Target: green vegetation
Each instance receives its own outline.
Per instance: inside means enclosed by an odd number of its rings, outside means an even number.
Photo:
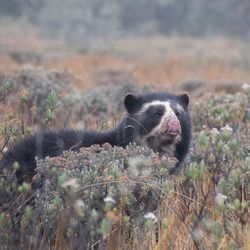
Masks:
[[[192,105],[193,131],[193,141],[190,154],[179,176],[169,176],[168,171],[175,165],[175,159],[160,159],[158,155],[143,147],[131,145],[124,149],[107,145],[84,148],[78,153],[67,151],[61,156],[39,160],[34,182],[43,186],[37,190],[32,190],[31,185],[25,182],[18,187],[15,180],[15,172],[19,166],[15,163],[12,169],[1,169],[0,182],[0,241],[1,249],[13,249],[18,245],[20,249],[89,249],[102,245],[109,249],[145,249],[237,249],[247,247],[247,237],[249,233],[250,203],[250,85],[244,85],[238,94],[204,95],[193,101]],[[44,88],[30,89],[27,84],[26,92],[15,92],[15,86],[20,86],[14,79],[5,82],[1,89],[0,100],[4,107],[14,96],[18,96],[18,110],[14,111],[6,110],[0,120],[1,153],[17,139],[35,129],[40,121],[50,127],[55,120],[62,123],[64,118],[57,116],[57,111],[71,93],[62,97],[56,88],[56,84],[39,100],[40,104],[34,112],[40,110],[40,120],[36,119],[31,127],[24,126],[29,119],[35,106],[29,104]],[[99,107],[102,101],[102,110],[95,115],[109,119],[119,107],[124,86],[104,92],[104,88],[81,95],[81,102],[85,104],[88,100],[90,107],[84,112],[88,112],[95,107]],[[112,107],[106,106],[105,97],[114,100]],[[138,88],[130,84],[133,91]],[[96,99],[97,93],[101,96]]]

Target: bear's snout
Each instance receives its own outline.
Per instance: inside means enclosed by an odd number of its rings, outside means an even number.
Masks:
[[[167,126],[168,124],[167,128],[168,126],[166,133],[173,135],[181,134],[181,126],[179,120],[175,119],[171,119],[168,123]]]

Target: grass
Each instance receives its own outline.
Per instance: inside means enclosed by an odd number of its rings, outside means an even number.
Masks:
[[[34,59],[39,55],[40,59],[36,64],[46,69],[67,70],[71,72],[76,76],[73,83],[76,87],[82,90],[90,89],[94,86],[111,82],[117,84],[122,78],[115,78],[106,72],[114,71],[121,75],[124,72],[129,74],[134,81],[139,84],[143,84],[153,82],[171,90],[174,89],[177,83],[196,80],[207,82],[206,88],[213,87],[222,82],[232,81],[241,82],[249,82],[250,78],[249,69],[250,65],[249,58],[249,45],[243,41],[235,39],[229,39],[221,37],[194,38],[190,37],[132,37],[106,41],[96,44],[93,41],[93,47],[83,48],[78,49],[74,48],[66,47],[63,41],[52,41],[41,37],[37,30],[21,21],[20,25],[27,28],[28,36],[24,36],[19,26],[15,23],[0,23],[1,28],[0,49],[0,71],[5,72],[12,72],[19,69],[21,65],[14,58],[9,55],[14,52],[25,59],[25,63],[34,63]],[[30,54],[27,58],[27,52]]]
[[[64,125],[78,128],[83,118],[93,128],[102,128],[105,120],[110,121],[116,120],[122,114],[121,97],[126,92],[142,92],[154,90],[172,90],[179,93],[184,86],[183,82],[201,82],[190,91],[193,126],[193,138],[191,150],[179,176],[169,176],[168,172],[174,164],[174,159],[160,159],[158,155],[145,148],[130,145],[127,149],[94,146],[90,148],[83,149],[78,153],[66,152],[60,157],[48,158],[38,162],[37,174],[33,181],[39,182],[42,175],[46,180],[41,188],[34,192],[28,182],[17,186],[15,179],[16,164],[13,168],[1,169],[0,182],[0,244],[2,249],[13,249],[18,245],[20,249],[95,249],[103,245],[107,249],[250,249],[250,224],[249,220],[250,202],[250,163],[249,159],[250,123],[250,87],[241,83],[250,81],[248,54],[248,46],[239,41],[231,41],[220,38],[215,39],[169,38],[158,37],[153,39],[133,38],[110,42],[109,46],[85,49],[83,54],[71,51],[60,56],[60,49],[52,53],[44,44],[34,43],[34,52],[38,47],[44,59],[38,64],[44,68],[25,67],[12,60],[8,54],[13,48],[7,41],[8,50],[1,49],[0,62],[7,62],[0,75],[0,154],[22,137],[42,128],[59,127]],[[65,105],[64,109],[72,115],[68,124],[59,105]],[[144,86],[145,82],[160,83],[154,85]],[[3,37],[8,41],[7,33],[2,29]],[[13,87],[9,86],[5,79],[11,80]],[[65,68],[72,73],[62,73]],[[41,98],[38,106],[37,97]],[[110,127],[113,122],[106,122]],[[87,92],[80,92],[92,88]]]

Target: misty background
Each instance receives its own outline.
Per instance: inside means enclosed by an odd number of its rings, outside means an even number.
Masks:
[[[39,28],[41,34],[51,38],[62,38],[69,43],[76,45],[88,44],[95,39],[110,39],[131,36],[172,35],[202,37],[211,36],[223,36],[241,39],[249,39],[250,35],[250,0],[211,0],[207,1],[201,0],[136,0],[60,0],[0,0],[0,21],[8,19],[17,20],[23,19]]]

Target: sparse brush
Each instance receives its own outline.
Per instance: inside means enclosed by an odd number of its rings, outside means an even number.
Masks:
[[[0,102],[4,101],[4,100],[11,91],[13,88],[13,83],[11,81],[7,80],[5,81],[4,81],[2,86],[0,88]]]
[[[55,114],[60,105],[60,102],[59,104],[58,99],[56,93],[52,90],[53,91],[49,92],[47,100],[47,108],[45,120],[47,124],[51,123],[55,117]]]
[[[124,110],[124,106],[122,100],[127,93],[135,93],[139,94],[145,92],[147,92],[153,89],[153,85],[138,86],[129,82],[130,83],[122,83],[118,85],[109,85],[98,87],[92,88],[92,90],[83,94],[80,103],[82,115],[82,122],[84,128],[88,128],[93,120],[97,123],[95,127],[101,130],[111,126],[115,126],[119,121],[120,117]],[[113,118],[113,124],[109,125],[105,124],[105,121],[111,117]]]
[[[121,113],[123,112],[123,104],[121,100],[128,92],[141,93],[149,90],[154,87],[150,85],[140,87],[130,82],[125,82],[118,85],[110,85],[103,87],[96,87],[86,93],[79,92],[71,83],[75,77],[66,71],[60,72],[51,70],[47,71],[40,68],[36,68],[29,66],[24,66],[14,74],[10,75],[2,75],[0,79],[2,78],[4,83],[4,87],[0,94],[0,100],[5,99],[7,94],[11,91],[16,94],[19,90],[22,103],[21,109],[23,114],[25,107],[25,116],[21,120],[25,119],[26,127],[45,128],[53,119],[53,126],[58,127],[67,127],[73,124],[78,127],[85,128],[93,127],[93,120],[97,130],[117,125],[115,123],[119,121]],[[105,121],[111,117],[114,117],[113,124],[106,125]],[[55,96],[60,103],[59,107],[55,102]],[[52,107],[55,103],[57,107]],[[46,117],[45,124],[43,118]]]
[[[33,190],[29,184],[16,185],[15,172],[19,167],[15,164],[12,169],[2,171],[0,178],[0,201],[1,205],[0,216],[0,242],[3,249],[9,249],[17,246],[21,249],[52,249],[93,249],[104,246],[108,249],[239,249],[247,246],[247,238],[250,222],[250,148],[249,107],[250,99],[249,85],[245,85],[240,92],[234,95],[215,96],[207,100],[199,100],[192,106],[193,126],[193,143],[190,154],[179,176],[169,176],[168,172],[175,163],[174,159],[160,158],[149,149],[134,145],[130,145],[124,149],[107,145],[84,148],[78,153],[67,151],[61,157],[48,158],[38,161],[37,174],[33,181],[41,186],[38,190]],[[94,114],[104,118],[111,116],[118,106],[118,100],[126,87],[122,86],[109,93],[102,88],[83,95],[82,103],[89,102],[84,112],[90,112],[98,102],[103,109]],[[6,139],[16,135],[15,124],[18,132],[22,123],[14,122],[16,114],[6,114],[0,126],[1,148],[5,145]],[[51,112],[55,112],[61,99],[57,92],[51,92],[44,100]],[[114,100],[114,107],[110,108],[107,103]],[[24,97],[23,104],[27,105]]]

